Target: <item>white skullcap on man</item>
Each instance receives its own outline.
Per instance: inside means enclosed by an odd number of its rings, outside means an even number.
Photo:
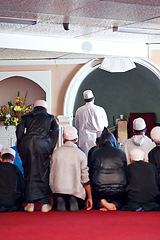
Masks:
[[[44,100],[36,100],[34,103],[34,107],[39,107],[37,106],[44,107],[46,110],[48,107],[47,102]]]
[[[0,146],[0,153],[1,153],[4,147],[1,143]]]
[[[135,148],[137,149],[132,149],[130,152],[130,159],[134,161],[139,161],[144,159],[144,153],[141,149]]]
[[[159,143],[160,141],[160,126],[157,126],[155,127],[151,130],[150,135],[153,141],[157,143]]]
[[[11,148],[4,148],[1,153],[1,155],[8,153],[9,153],[14,156],[12,157],[15,157],[15,150]]]
[[[73,140],[77,138],[78,138],[77,129],[75,127],[71,126],[68,126],[64,128],[63,133],[63,137],[67,140]]]
[[[143,118],[140,117],[133,120],[133,128],[134,130],[139,131],[144,130],[146,128],[146,124]]]
[[[87,90],[83,92],[83,95],[84,99],[89,99],[94,97],[93,92],[91,90]]]

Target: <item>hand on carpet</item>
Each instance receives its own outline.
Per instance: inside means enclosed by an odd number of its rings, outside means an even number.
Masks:
[[[85,203],[86,205],[85,209],[87,210],[91,210],[93,205],[92,198],[88,198]]]

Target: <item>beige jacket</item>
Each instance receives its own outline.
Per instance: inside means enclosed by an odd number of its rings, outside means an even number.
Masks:
[[[88,182],[89,181],[89,177],[87,164],[87,160],[86,156],[83,151],[78,148],[77,145],[70,141],[67,141],[62,147],[58,148],[53,152],[51,160],[50,177],[50,187],[53,193],[69,194],[82,199],[85,200],[86,194],[83,184]]]

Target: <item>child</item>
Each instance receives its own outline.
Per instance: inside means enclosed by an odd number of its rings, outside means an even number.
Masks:
[[[21,171],[23,176],[24,176],[24,170],[22,165],[22,161],[19,155],[17,150],[17,146],[12,146],[11,148],[15,150],[15,154],[14,165],[18,166],[20,170]]]
[[[23,205],[22,207],[23,199],[23,178],[22,174],[17,166],[13,164],[14,162],[15,155],[15,151],[11,148],[6,148],[2,150],[1,154],[2,158],[0,162],[0,212],[2,212],[23,211]]]

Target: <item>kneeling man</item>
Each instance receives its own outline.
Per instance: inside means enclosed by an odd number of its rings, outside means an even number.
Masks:
[[[137,148],[130,151],[130,158],[131,164],[126,167],[127,185],[126,189],[127,197],[127,205],[123,206],[122,210],[131,211],[159,211],[160,209],[160,205],[157,204],[156,201],[158,199],[159,193],[157,182],[157,174],[155,166],[152,164],[144,161],[145,156],[143,150]]]
[[[64,128],[63,135],[63,139],[64,145],[63,145],[55,150],[53,152],[51,160],[50,179],[50,187],[52,191],[53,195],[53,203],[56,199],[57,207],[57,211],[66,211],[68,207],[70,211],[75,212],[79,210],[79,202],[86,200],[86,194],[87,192],[86,209],[89,210],[92,208],[92,200],[88,169],[87,164],[87,158],[84,152],[77,147],[77,143],[78,139],[77,130],[75,127],[69,126]]]

